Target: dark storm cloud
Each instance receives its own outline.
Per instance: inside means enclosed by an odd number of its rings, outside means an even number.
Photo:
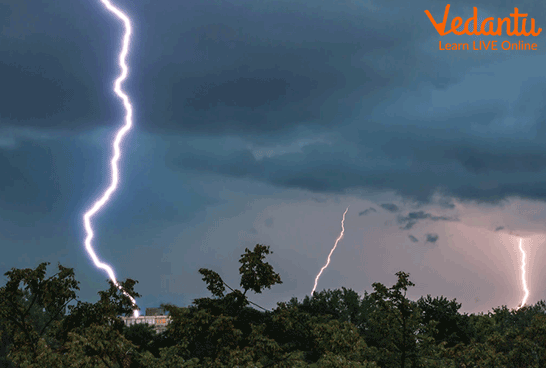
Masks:
[[[377,212],[377,210],[375,208],[371,207],[363,211],[359,212],[359,214],[357,215],[361,216],[366,215],[371,212]]]
[[[207,2],[193,2],[191,14],[183,17],[168,4],[130,4],[125,8],[135,19],[132,48],[129,57],[131,73],[126,85],[135,102],[140,125],[151,131],[194,132],[216,135],[235,132],[239,134],[258,134],[292,130],[302,123],[324,127],[337,125],[340,118],[353,116],[351,109],[339,108],[339,96],[351,105],[361,99],[350,94],[357,92],[367,94],[376,93],[404,80],[404,72],[412,69],[407,60],[416,58],[405,50],[414,32],[402,32],[396,27],[385,27],[385,21],[363,8],[358,11],[350,11],[351,5],[348,1],[343,8],[308,11],[305,1],[295,1],[290,4],[241,4],[231,1],[210,6]],[[118,49],[121,24],[97,4],[81,5],[66,12],[68,2],[61,1],[52,6],[42,4],[33,8],[33,12],[48,14],[48,18],[24,14],[25,5],[23,0],[21,6],[12,5],[2,36],[3,50],[0,76],[11,82],[3,85],[22,85],[3,100],[2,112],[13,119],[24,120],[26,126],[45,126],[53,123],[50,118],[57,117],[67,124],[91,111],[102,110],[102,119],[113,114],[118,104],[112,104],[111,80],[118,71],[115,54]],[[34,109],[24,109],[24,101],[31,97],[41,97],[34,100]],[[148,17],[152,10],[163,14],[160,20]],[[393,21],[405,21],[399,14],[389,14]],[[79,120],[78,125],[96,126],[95,122]],[[380,52],[382,59],[362,58]],[[403,62],[389,50],[406,55]],[[411,22],[398,25],[411,30]],[[194,15],[202,12],[207,15],[206,19]],[[389,62],[393,68],[385,69],[384,61]]]
[[[319,203],[326,203],[328,200],[325,198],[312,197],[311,199],[316,202]]]
[[[429,243],[435,244],[437,241],[439,237],[438,234],[432,233],[430,234],[426,234],[426,242]]]
[[[25,143],[16,150],[7,150],[0,155],[0,166],[2,170],[0,177],[0,209],[11,210],[14,215],[21,214],[26,212],[32,216],[43,216],[54,209],[62,197],[62,191],[59,185],[59,179],[55,174],[55,167],[60,163],[55,160],[63,150],[60,144],[50,145],[29,144]]]
[[[448,199],[442,198],[438,203],[442,208],[453,209],[455,208],[455,205]]]
[[[59,82],[55,80],[55,74],[59,74],[62,69],[57,60],[49,55],[45,54],[39,54],[35,60],[42,65],[27,66],[25,71],[20,65],[4,65],[0,66],[0,79],[9,86],[32,86],[32,88],[12,88],[10,93],[5,93],[0,101],[0,110],[7,116],[12,116],[22,120],[37,119],[49,115],[54,115],[62,112],[66,106],[74,102],[70,93],[69,89],[65,89]],[[41,74],[37,71],[39,67],[43,67],[48,73]],[[28,72],[31,68],[37,70],[34,72]],[[29,104],[32,104],[32,108],[29,108]]]
[[[427,203],[436,190],[464,201],[499,202],[509,196],[546,200],[546,156],[543,152],[546,114],[542,97],[546,92],[546,81],[539,77],[543,62],[536,55],[520,54],[516,64],[507,55],[477,54],[472,57],[437,52],[438,35],[423,11],[427,9],[438,19],[442,18],[446,3],[428,2],[385,4],[378,2],[355,3],[350,0],[325,4],[319,9],[309,9],[307,1],[255,2],[228,1],[217,3],[190,1],[190,12],[169,3],[134,2],[122,5],[134,19],[134,40],[129,56],[130,74],[125,86],[135,105],[135,124],[140,130],[165,136],[165,144],[173,145],[166,164],[177,169],[204,171],[265,182],[283,188],[297,188],[320,193],[342,193],[353,188],[392,191],[404,197]],[[97,3],[71,3],[65,0],[30,5],[22,0],[2,7],[3,27],[0,36],[0,92],[0,127],[7,125],[74,132],[119,124],[122,110],[110,87],[119,70],[116,64],[122,25]],[[212,147],[218,137],[239,137],[252,146],[276,146],[321,134],[333,137],[331,142],[306,145],[300,152],[282,153],[258,160],[243,145],[237,150]],[[179,137],[181,141],[197,136],[211,138],[209,143],[181,150],[167,137]],[[545,5],[525,1],[519,6],[538,20],[545,17]],[[481,6],[494,16],[505,16],[511,8],[478,2],[466,2],[467,6]],[[450,17],[468,17],[464,2],[450,8]],[[443,208],[455,208],[451,202],[444,201]]]
[[[504,226],[500,226],[496,228],[495,231],[499,231],[504,229]]]
[[[215,134],[236,132],[240,134],[260,134],[264,132],[276,132],[290,130],[298,124],[305,122],[317,121],[321,116],[320,105],[325,102],[319,95],[321,90],[335,89],[341,82],[335,80],[335,71],[325,72],[333,79],[321,78],[320,86],[316,80],[319,76],[304,76],[295,74],[291,71],[273,67],[261,69],[248,70],[248,66],[242,65],[238,70],[224,71],[217,75],[210,75],[197,78],[186,77],[173,86],[169,99],[170,129],[181,130],[210,134]],[[330,124],[331,118],[323,115],[323,124]],[[292,122],[289,126],[285,125],[288,120]]]
[[[113,118],[119,118],[121,110],[118,101],[112,100],[111,82],[105,83],[105,77],[112,79],[116,70],[116,50],[120,41],[112,38],[111,33],[116,34],[123,29],[114,22],[97,22],[92,19],[99,19],[104,15],[95,4],[81,4],[73,11],[66,11],[71,6],[65,1],[60,1],[53,4],[41,3],[28,4],[24,1],[14,2],[7,6],[7,14],[0,37],[3,46],[0,50],[0,89],[2,96],[0,100],[0,128],[9,120],[16,121],[19,127],[35,127],[76,132],[93,126],[110,125]]]
[[[349,106],[360,102],[359,96],[386,93],[389,86],[404,83],[409,60],[418,58],[405,50],[411,41],[411,32],[400,32],[399,28],[412,29],[410,23],[389,28],[374,14],[363,9],[356,12],[344,10],[326,9],[309,12],[305,1],[295,1],[287,5],[268,4],[266,8],[256,4],[251,10],[243,6],[234,8],[229,2],[216,7],[202,6],[207,15],[207,23],[191,18],[184,27],[191,28],[191,37],[179,41],[169,63],[146,75],[143,84],[163,86],[164,99],[153,98],[143,99],[149,129],[166,129],[215,135],[235,132],[242,135],[288,132],[301,125],[333,128],[339,120],[353,116],[353,109],[341,107],[340,103]],[[162,35],[160,28],[175,20],[167,17],[155,32]],[[397,22],[404,22],[405,18],[395,14],[388,14]],[[439,75],[428,76],[422,74],[423,79],[437,80]],[[160,123],[157,122],[158,110],[165,110]],[[388,52],[396,50],[405,60]],[[195,4],[194,12],[202,8]],[[373,55],[377,53],[381,55],[380,60]],[[385,68],[386,63],[392,67]]]
[[[358,159],[358,149],[348,157],[347,150],[350,145],[340,143],[336,144],[315,143],[302,147],[301,152],[279,154],[257,160],[250,150],[227,150],[214,147],[215,143],[201,147],[192,147],[190,138],[187,142],[173,143],[167,158],[167,164],[176,169],[188,169],[200,171],[210,171],[223,175],[249,178],[269,183],[280,187],[305,189],[313,192],[330,193],[341,193],[347,190],[360,188],[364,185],[371,189],[385,190],[390,189],[410,199],[425,202],[430,201],[432,195],[440,188],[445,195],[450,195],[465,200],[497,202],[511,195],[518,195],[524,198],[546,198],[546,176],[540,173],[517,176],[530,181],[516,184],[512,173],[495,173],[482,176],[470,173],[454,161],[445,160],[434,154],[435,146],[431,147],[432,162],[427,166],[427,170],[415,176],[415,169],[426,166],[427,158],[414,158],[414,164],[409,166],[401,159],[395,158],[392,165],[383,165],[380,159],[376,165],[373,157],[369,157],[368,162]]]
[[[179,233],[210,227],[210,207],[229,201],[229,217],[247,210],[249,180],[276,186],[277,193],[288,187],[315,192],[315,201],[328,203],[329,194],[365,189],[427,202],[437,190],[456,199],[497,202],[509,196],[546,200],[544,153],[546,126],[544,63],[541,53],[446,53],[437,51],[438,40],[455,41],[458,36],[439,37],[422,10],[429,9],[440,20],[446,4],[438,1],[394,2],[340,0],[311,6],[309,0],[273,1],[118,1],[134,22],[133,39],[128,59],[129,74],[124,86],[134,104],[135,128],[123,143],[122,180],[109,208],[96,217],[101,257],[120,265],[131,254],[138,254],[141,274],[153,295],[159,288],[151,282],[164,267],[159,253],[152,262],[140,245],[177,247]],[[85,281],[98,277],[82,252],[82,212],[107,184],[109,141],[98,140],[93,147],[71,139],[107,127],[109,136],[122,121],[123,108],[111,89],[120,68],[116,65],[123,25],[97,2],[7,0],[0,4],[0,214],[0,240],[11,254],[3,259],[2,267],[11,267],[13,260],[24,259],[30,264],[37,246],[43,254],[67,251],[85,264]],[[478,0],[452,5],[448,25],[454,16],[469,17],[473,6],[502,18],[514,10],[509,5]],[[200,264],[199,241],[184,241],[181,259],[170,258],[175,274],[190,264]],[[521,0],[517,6],[536,20],[546,19],[544,2]],[[171,278],[171,297],[201,283],[182,274]],[[237,181],[237,189],[224,189],[223,177],[248,179]],[[438,244],[436,234],[426,234],[427,244]],[[62,137],[45,142],[39,135],[55,136],[61,130]],[[165,240],[160,238],[170,227],[177,235]],[[224,144],[228,137],[240,140],[236,147]],[[544,37],[536,37],[539,51],[546,47]],[[272,150],[259,160],[257,150]],[[153,148],[142,142],[152,134]],[[439,206],[454,209],[453,203],[447,200]],[[239,189],[243,198],[226,195]],[[287,284],[301,284],[296,274]],[[157,305],[161,298],[146,296]],[[236,228],[248,229],[248,221]],[[120,277],[127,273],[117,266]],[[166,157],[155,152],[168,151]]]
[[[1,151],[0,162],[4,174],[0,176],[0,209],[4,215],[8,213],[12,222],[22,225],[33,223],[36,230],[43,224],[52,221],[63,224],[76,224],[79,230],[84,209],[89,206],[108,182],[108,162],[101,148],[76,139],[65,139],[60,140],[23,142],[16,148]],[[177,205],[177,201],[168,195],[168,180],[149,167],[150,163],[128,155],[125,159],[126,167],[122,167],[124,190],[119,190],[112,200],[119,204],[101,214],[101,218],[109,218],[121,228],[138,227],[143,223],[151,226],[155,223],[167,223],[178,222],[191,217],[191,210],[206,204],[215,203],[207,195],[174,183],[175,191],[180,197],[191,191],[184,201],[184,212]],[[154,161],[153,154],[149,154],[149,160]]]
[[[270,228],[273,226],[274,220],[273,218],[267,218],[264,223],[265,225],[266,226]]]
[[[393,204],[382,204],[379,206],[386,210],[390,212],[395,212],[399,211],[399,207]]]
[[[410,212],[406,217],[402,216],[398,216],[398,223],[403,224],[407,224],[400,229],[408,230],[412,228],[418,221],[426,219],[434,221],[457,221],[457,219],[449,217],[441,216],[435,216],[429,213],[425,213],[424,211],[420,211],[416,212]]]
[[[212,81],[210,85],[206,84],[200,85],[198,90],[193,92],[193,97],[187,99],[187,103],[184,107],[191,107],[196,110],[207,110],[222,103],[228,106],[234,106],[252,108],[256,108],[267,104],[277,100],[286,95],[288,89],[293,85],[306,85],[307,94],[318,86],[311,81],[307,80],[295,81],[290,85],[285,78],[263,78],[263,71],[259,71],[254,72],[255,76],[251,78],[239,78],[227,81],[219,85]],[[303,88],[299,88],[301,93]]]
[[[418,239],[412,235],[410,235],[408,236],[411,241],[415,243],[416,242],[418,242]]]
[[[546,154],[538,153],[519,154],[517,153],[506,153],[500,152],[494,153],[481,151],[477,148],[462,148],[452,154],[447,152],[445,157],[454,159],[460,163],[469,172],[475,174],[486,174],[493,171],[506,173],[523,172],[538,172],[543,170],[546,166]]]
[[[258,162],[250,152],[246,151],[231,152],[227,153],[220,159],[213,154],[201,151],[200,154],[192,155],[192,154],[181,156],[177,159],[175,163],[187,169],[190,169],[202,171],[210,171],[236,177],[249,177],[253,175],[262,176],[264,171],[263,166]]]

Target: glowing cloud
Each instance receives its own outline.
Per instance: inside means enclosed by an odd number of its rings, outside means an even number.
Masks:
[[[120,287],[117,281],[114,273],[111,267],[107,264],[100,262],[92,247],[91,242],[94,235],[91,225],[91,217],[95,215],[106,203],[109,199],[112,193],[116,190],[118,183],[118,168],[117,164],[120,157],[120,143],[122,139],[132,127],[132,106],[128,97],[121,89],[121,83],[126,79],[128,72],[128,68],[125,61],[128,51],[131,33],[132,31],[131,23],[127,15],[117,8],[112,5],[108,0],[101,0],[108,11],[116,15],[124,23],[125,31],[122,49],[119,55],[119,66],[123,69],[121,73],[114,83],[114,91],[122,100],[126,111],[125,120],[125,124],[117,133],[113,143],[114,155],[111,161],[112,176],[110,185],[104,193],[84,215],[84,222],[87,235],[85,242],[85,246],[88,253],[91,257],[96,267],[105,270],[113,282],[132,302],[134,307],[136,307],[136,300]],[[138,310],[133,310],[134,317],[140,316]]]
[[[314,286],[311,293],[311,297],[313,295],[317,286],[318,281],[322,273],[328,266],[330,262],[331,256],[338,244],[338,243],[342,238],[344,234],[344,226],[345,216],[349,208],[348,206],[343,215],[341,224],[342,228],[342,230],[339,236],[336,241],[334,246],[331,250],[328,256],[326,265],[322,267],[322,268],[316,277],[315,280]]]

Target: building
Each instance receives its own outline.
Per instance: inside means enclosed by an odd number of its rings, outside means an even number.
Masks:
[[[146,323],[150,325],[159,333],[165,331],[167,325],[170,321],[170,317],[166,315],[164,309],[160,308],[146,308],[146,312],[144,316],[134,317],[121,317],[126,325],[126,326],[130,326],[139,323]]]

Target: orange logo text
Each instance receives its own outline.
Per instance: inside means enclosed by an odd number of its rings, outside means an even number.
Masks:
[[[526,31],[527,13],[523,14],[518,13],[518,8],[514,8],[514,13],[510,14],[510,17],[513,17],[513,26],[511,29],[511,18],[497,18],[496,29],[495,26],[495,19],[491,17],[485,18],[479,30],[478,27],[477,7],[473,7],[473,17],[467,19],[462,30],[456,30],[462,25],[463,21],[461,17],[455,17],[451,23],[451,29],[445,31],[450,5],[449,3],[446,6],[442,23],[437,23],[428,10],[424,11],[440,36],[444,36],[452,32],[457,35],[488,35],[501,36],[503,25],[506,24],[506,34],[509,36],[538,36],[542,31],[541,27],[535,32],[535,19],[531,18],[531,25],[529,33]],[[469,30],[469,25],[473,20],[475,29],[471,32]],[[521,27],[519,27],[519,20],[521,17]],[[488,30],[485,29],[488,24]]]

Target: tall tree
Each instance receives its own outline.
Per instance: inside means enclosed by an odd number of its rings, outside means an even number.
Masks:
[[[452,347],[459,343],[469,344],[472,334],[468,316],[459,314],[458,310],[461,308],[461,304],[456,302],[456,299],[450,300],[442,296],[433,298],[428,294],[427,297],[420,297],[417,302],[418,306],[421,311],[423,324],[427,324],[431,321],[438,321],[436,326],[437,332],[432,335],[437,343],[446,342],[446,348]]]
[[[73,269],[68,268],[58,265],[59,272],[46,280],[45,276],[48,263],[42,263],[35,269],[13,269],[5,273],[8,278],[6,285],[0,289],[0,317],[5,323],[6,332],[13,338],[13,348],[17,350],[24,349],[28,350],[33,360],[37,358],[39,341],[46,340],[52,344],[55,323],[61,320],[65,313],[67,305],[76,298],[75,290],[79,290],[78,283],[74,277]]]
[[[349,322],[358,326],[362,321],[362,312],[360,306],[360,297],[356,291],[343,287],[340,289],[331,290],[329,289],[314,293],[312,297],[306,296],[301,303],[294,296],[290,301],[290,305],[299,306],[302,311],[305,311],[315,316],[321,315],[322,316],[329,315],[333,318],[342,322]]]
[[[279,274],[275,273],[272,266],[265,261],[265,256],[271,253],[269,246],[257,244],[252,251],[247,248],[239,261],[241,265],[239,272],[241,276],[240,286],[243,290],[234,289],[225,283],[219,274],[214,271],[202,268],[198,270],[214,298],[201,298],[195,299],[192,306],[183,309],[172,305],[161,305],[170,312],[171,322],[167,328],[167,334],[173,338],[179,345],[178,353],[181,358],[186,359],[197,358],[205,364],[211,364],[216,361],[220,364],[226,364],[234,359],[233,351],[243,351],[256,334],[256,327],[267,320],[267,314],[248,308],[249,304],[255,304],[248,300],[247,291],[258,293],[276,284],[282,283]],[[224,295],[226,286],[231,292]]]
[[[396,273],[399,281],[389,289],[380,283],[372,284],[374,291],[369,295],[375,303],[375,307],[370,316],[369,323],[370,329],[367,333],[367,340],[368,344],[377,348],[379,353],[375,360],[383,367],[395,367],[406,368],[411,361],[412,366],[416,366],[419,360],[418,349],[418,335],[422,326],[420,312],[416,302],[409,300],[406,296],[407,288],[414,285],[409,279],[409,274],[401,271]]]
[[[121,367],[125,365],[128,352],[137,348],[120,334],[124,324],[118,315],[131,313],[133,308],[131,301],[109,279],[110,287],[109,291],[99,292],[101,300],[95,304],[77,302],[75,306],[67,304],[75,300],[79,282],[75,281],[73,269],[58,265],[59,272],[49,278],[45,278],[46,268],[49,263],[42,263],[35,269],[13,269],[5,274],[8,278],[6,285],[0,289],[0,317],[8,334],[12,339],[13,343],[8,356],[16,365],[30,368],[37,367]],[[134,297],[140,296],[132,289],[136,281],[128,280],[120,283],[121,287]],[[70,315],[64,315],[68,305]]]

